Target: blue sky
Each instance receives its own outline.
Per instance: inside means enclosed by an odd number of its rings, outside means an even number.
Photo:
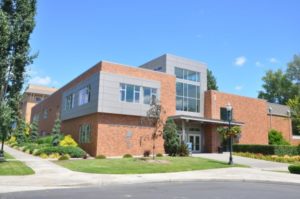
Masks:
[[[160,0],[89,0],[82,1],[70,0],[38,0],[38,7],[36,19],[36,27],[31,38],[32,52],[40,53],[33,65],[28,68],[28,73],[31,78],[30,82],[51,86],[59,87],[65,84],[101,60],[107,60],[128,65],[137,66],[149,60],[165,53],[169,53],[205,62],[213,72],[217,79],[220,91],[253,97],[257,96],[262,84],[261,78],[268,69],[286,68],[287,63],[292,60],[294,54],[300,53],[300,16],[299,11],[300,1],[296,0]]]

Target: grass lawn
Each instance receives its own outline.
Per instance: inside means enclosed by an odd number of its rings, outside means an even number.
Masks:
[[[186,171],[199,170],[220,168],[224,168],[231,167],[227,163],[210,160],[206,159],[191,157],[163,157],[161,158],[156,158],[157,161],[151,163],[151,159],[146,160],[144,159],[133,158],[111,159],[102,159],[80,160],[73,160],[57,161],[56,163],[74,171],[84,172],[88,173],[115,174],[131,174],[154,173],[158,173],[175,172]],[[238,166],[237,164],[232,166]]]
[[[25,175],[34,174],[34,172],[30,167],[26,166],[23,162],[15,160],[7,160],[9,161],[1,162],[0,163],[0,176],[9,175]],[[9,154],[5,153],[5,159],[15,159]]]

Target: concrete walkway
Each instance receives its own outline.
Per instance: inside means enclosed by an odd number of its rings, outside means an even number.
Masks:
[[[212,180],[237,181],[252,181],[275,182],[300,183],[300,175],[296,175],[287,173],[264,171],[260,169],[244,168],[234,168],[216,169],[173,173],[153,174],[141,174],[119,175],[97,174],[90,174],[71,171],[61,167],[51,162],[51,161],[32,156],[8,147],[4,149],[17,159],[22,160],[26,164],[35,170],[36,174],[24,176],[0,176],[0,193],[30,190],[52,189],[91,186],[98,186],[136,183],[159,182],[186,181],[202,181]]]
[[[288,172],[288,168],[289,164],[285,163],[281,163],[269,161],[261,160],[257,159],[249,158],[238,156],[233,156],[233,161],[235,164],[239,164],[249,166],[252,168],[264,170],[269,171],[284,171]],[[228,162],[229,160],[229,152],[224,152],[226,153],[219,154],[213,153],[209,153],[193,154],[193,157],[199,157],[204,158],[221,161]]]

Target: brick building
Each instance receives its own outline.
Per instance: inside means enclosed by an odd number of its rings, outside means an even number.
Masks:
[[[289,115],[289,107],[268,103],[264,100],[240,96],[214,91],[207,91],[207,68],[206,64],[168,54],[166,54],[137,67],[133,67],[104,61],[100,62],[77,77],[32,108],[31,121],[38,120],[40,133],[46,134],[50,133],[55,120],[58,116],[62,121],[62,131],[66,134],[71,134],[76,141],[90,154],[95,156],[101,154],[112,156],[122,155],[128,153],[135,155],[141,154],[152,149],[152,142],[151,135],[154,129],[143,124],[142,120],[146,115],[152,99],[158,99],[166,111],[163,119],[173,118],[179,129],[178,133],[183,141],[192,143],[192,152],[216,152],[221,140],[216,131],[217,127],[228,124],[220,114],[228,102],[233,106],[233,124],[241,126],[242,134],[238,142],[248,144],[268,144],[268,129],[273,128],[282,131],[285,138],[295,144],[300,143],[300,139],[292,135],[291,122]],[[163,138],[159,137],[156,141],[156,153],[163,153]]]

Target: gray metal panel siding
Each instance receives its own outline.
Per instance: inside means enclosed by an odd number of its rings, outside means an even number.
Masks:
[[[90,76],[89,78],[82,81],[75,86],[65,91],[62,96],[61,113],[61,120],[65,120],[82,116],[97,112],[98,108],[99,87],[99,72]],[[80,90],[89,85],[91,86],[91,91],[90,102],[86,104],[80,106],[78,105],[79,95],[78,93]],[[69,110],[65,110],[65,106],[66,96],[71,95],[69,94],[75,93],[75,97],[74,108],[73,108]]]
[[[140,95],[140,103],[121,102],[120,97],[120,83],[131,84],[139,86],[146,87],[157,88],[158,92],[158,98],[160,95],[160,86],[161,88],[160,82],[156,81],[142,79],[129,76],[120,75],[104,72],[100,72],[100,89],[98,101],[99,106],[98,107],[98,112],[101,112],[117,114],[131,115],[140,116],[145,116],[147,111],[150,107],[149,105],[143,104],[142,97],[143,93],[141,88]]]
[[[166,72],[166,55],[162,55],[164,56],[161,56],[144,64],[138,67],[143,68],[144,68],[157,71],[159,70],[155,70],[159,67],[161,67],[161,70],[158,71],[162,72]]]

